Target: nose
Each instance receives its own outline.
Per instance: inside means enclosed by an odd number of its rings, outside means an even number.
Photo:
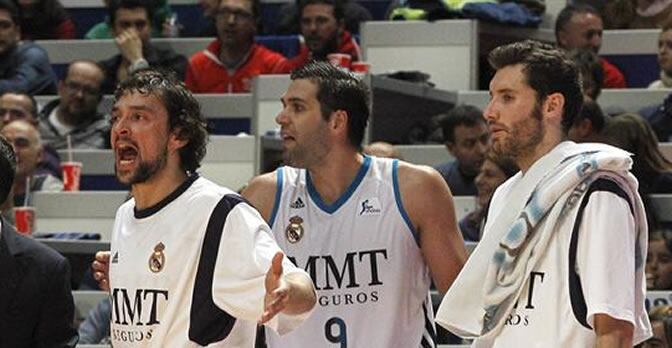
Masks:
[[[126,136],[130,134],[130,128],[128,127],[128,123],[124,117],[119,116],[113,124],[111,128],[111,134],[113,137],[119,137],[123,135]]]
[[[486,107],[483,111],[483,116],[486,120],[487,121],[491,121],[495,119],[495,111],[494,109],[493,100],[490,100]]]
[[[276,123],[281,126],[287,124],[288,117],[287,116],[285,112],[285,108],[283,106],[283,109],[276,115],[275,120]]]
[[[591,45],[595,50],[596,52],[600,50],[602,39],[601,35],[596,34],[592,36],[591,41]]]

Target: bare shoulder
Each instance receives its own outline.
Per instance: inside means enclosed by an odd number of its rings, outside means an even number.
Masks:
[[[414,191],[418,192],[418,194],[425,190],[431,190],[443,186],[447,187],[441,175],[434,168],[424,165],[411,164],[403,161],[399,161],[398,170],[398,181],[402,195],[405,195],[404,188],[409,188],[413,191],[406,193],[410,194]]]
[[[263,218],[267,221],[269,220],[275,201],[275,196],[277,188],[277,175],[275,171],[274,172],[263,174],[252,178],[241,194],[246,199],[260,212]]]

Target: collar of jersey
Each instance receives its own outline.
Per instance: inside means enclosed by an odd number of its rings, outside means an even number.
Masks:
[[[350,197],[352,195],[363,179],[370,166],[371,158],[365,155],[364,160],[356,176],[345,192],[331,205],[326,204],[321,198],[314,186],[310,177],[310,173],[306,171],[307,190],[312,200],[320,209],[329,214],[332,214],[338,210]]]
[[[158,212],[164,207],[173,201],[188,189],[199,176],[199,175],[195,173],[191,175],[170,194],[153,206],[143,209],[138,210],[135,206],[134,209],[134,218],[139,219],[146,218]]]

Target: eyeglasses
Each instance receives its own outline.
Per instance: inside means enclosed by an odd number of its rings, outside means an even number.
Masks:
[[[249,12],[241,10],[228,9],[224,8],[217,11],[216,16],[217,20],[223,20],[227,19],[231,16],[233,16],[234,20],[237,21],[250,20],[253,16],[253,14]]]
[[[98,96],[100,92],[101,91],[97,88],[92,87],[83,85],[76,82],[70,81],[69,81],[64,84],[67,90],[72,93],[76,93],[80,91],[85,95],[90,96]]]

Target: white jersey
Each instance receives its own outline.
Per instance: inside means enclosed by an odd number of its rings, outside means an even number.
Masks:
[[[253,347],[257,321],[263,313],[264,283],[265,275],[278,248],[268,227],[259,214],[238,195],[205,179],[193,176],[156,206],[142,210],[136,210],[133,198],[122,205],[117,212],[111,243],[110,279],[111,291],[111,339],[114,347]],[[281,324],[274,319],[275,328],[282,332],[297,325],[303,317],[283,317]],[[284,272],[302,272],[285,259]]]
[[[366,156],[356,177],[344,194],[331,205],[324,203],[314,188],[307,170],[285,167],[277,169],[278,185],[275,203],[270,223],[278,244],[297,265],[307,271],[313,280],[318,294],[318,303],[312,315],[296,330],[281,337],[272,332],[267,334],[267,342],[270,348],[325,347],[434,347],[433,311],[428,296],[430,276],[419,247],[416,234],[402,205],[397,182],[397,161]]]
[[[515,307],[509,315],[502,330],[493,341],[477,340],[473,347],[517,347],[524,343],[525,347],[595,347],[594,316],[598,313],[632,323],[635,329],[633,343],[641,342],[651,335],[645,310],[642,317],[635,315],[637,307],[644,305],[636,302],[637,292],[642,299],[645,289],[635,289],[635,253],[636,238],[634,217],[625,192],[610,180],[600,179],[593,183],[575,213],[554,234],[543,257],[532,270]],[[495,221],[494,217],[507,207],[507,199],[522,181],[520,173],[498,188],[493,197],[488,214],[488,222]],[[486,235],[491,227],[486,223],[485,230]]]

